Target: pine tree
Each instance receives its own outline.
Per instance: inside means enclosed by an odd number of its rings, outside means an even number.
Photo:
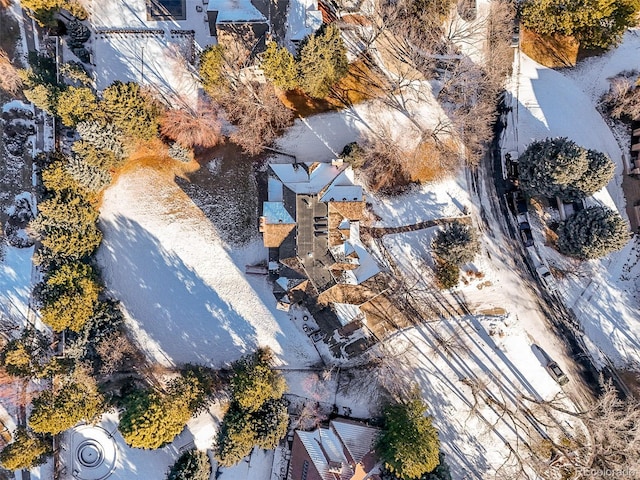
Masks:
[[[189,406],[192,399],[185,395],[170,395],[152,391],[133,392],[126,401],[126,408],[120,420],[119,429],[128,445],[134,448],[156,449],[167,443],[171,442],[184,428],[192,413]]]
[[[208,456],[206,452],[197,450],[190,450],[181,455],[171,469],[166,480],[209,480],[211,472],[211,464]]]
[[[479,250],[479,245],[476,233],[472,226],[458,221],[454,221],[445,225],[442,229],[437,232],[432,243],[432,249],[434,254],[440,259],[455,266],[457,266],[473,261]]]
[[[81,330],[87,321],[91,319],[98,300],[100,287],[95,280],[95,274],[90,266],[80,263],[68,263],[49,273],[44,283],[41,294],[43,305],[41,309],[42,320],[58,332],[68,329],[77,332]]]
[[[13,442],[4,448],[0,454],[0,463],[4,469],[14,470],[30,469],[46,462],[46,456],[50,455],[52,450],[51,446],[51,442],[40,436],[35,435],[23,427],[18,427],[13,434]]]
[[[619,43],[625,30],[636,23],[636,16],[640,8],[640,0],[572,0],[526,0],[521,7],[521,18],[524,26],[542,35],[560,34],[575,37],[584,48],[608,48]]]
[[[90,146],[101,152],[107,151],[113,154],[117,160],[122,160],[128,155],[121,140],[123,133],[112,124],[104,121],[94,121],[80,122],[75,128],[82,138],[82,142],[75,142],[73,146],[74,151],[80,155],[84,156],[81,151],[76,149],[79,143],[84,142],[83,148]],[[90,163],[100,166],[103,162]]]
[[[38,108],[50,114],[55,114],[56,112],[57,98],[59,94],[59,88],[44,84],[38,84],[33,86],[30,88],[25,88],[23,92],[28,101]]]
[[[566,138],[553,138],[531,143],[519,159],[519,174],[522,187],[532,195],[542,195],[548,197],[558,196],[564,200],[571,201],[585,197],[594,193],[606,185],[613,178],[614,168],[613,162],[604,154],[591,150],[584,149]]]
[[[220,466],[229,467],[238,463],[245,457],[250,454],[256,443],[256,435],[251,423],[251,415],[243,411],[234,401],[226,413],[217,435],[214,447],[214,457]]]
[[[275,86],[287,90],[292,89],[298,86],[298,70],[296,62],[292,54],[285,47],[278,47],[276,43],[272,41],[267,46],[266,50],[261,57],[261,66],[264,70],[264,74],[272,81]]]
[[[287,407],[287,403],[282,399],[268,401],[258,410],[251,417],[253,424],[252,428],[256,434],[255,443],[259,448],[267,450],[274,449],[278,444],[280,440],[286,436],[288,428],[289,418]]]
[[[323,98],[327,96],[331,88],[348,73],[348,61],[346,55],[346,48],[342,40],[340,30],[331,23],[315,34],[307,38],[300,49],[299,56],[300,87],[311,96],[317,98]]]
[[[570,216],[560,227],[558,231],[558,248],[561,253],[584,260],[599,258],[623,248],[630,238],[629,227],[618,213],[606,207],[589,207]]]
[[[385,463],[385,467],[401,480],[414,480],[434,470],[439,464],[439,450],[440,444],[437,430],[433,427],[431,417],[424,416],[427,408],[423,401],[415,395],[405,403],[386,406],[384,410],[385,425],[377,444],[377,450],[381,458]]]
[[[63,124],[69,127],[75,127],[79,122],[89,120],[95,117],[98,107],[97,98],[91,89],[86,87],[69,87],[61,92],[57,98],[56,112]]]
[[[142,91],[138,83],[116,81],[103,92],[102,108],[110,121],[127,136],[133,139],[148,140],[158,135],[158,118],[161,112],[160,105],[148,94]]]
[[[88,375],[84,374],[79,382],[72,377],[65,379],[54,379],[54,383],[62,383],[55,392],[48,390],[41,392],[32,402],[33,407],[28,423],[35,432],[42,433],[58,434],[72,427],[81,421],[93,421],[105,411],[105,400],[98,390],[95,380]]]
[[[218,45],[208,47],[200,53],[199,62],[199,72],[205,92],[213,98],[217,97],[221,91],[228,90],[229,86],[228,81],[224,73],[224,64],[225,60],[223,47]]]
[[[244,357],[233,364],[233,370],[234,374],[231,381],[231,386],[233,398],[244,411],[253,412],[258,410],[269,400],[281,398],[286,388],[286,383],[283,377],[277,372],[271,369],[271,364],[273,360],[273,354],[269,349],[261,348],[255,354]]]

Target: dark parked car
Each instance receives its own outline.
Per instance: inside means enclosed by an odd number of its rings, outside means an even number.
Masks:
[[[563,386],[569,382],[568,378],[555,361],[549,361],[546,366],[547,370],[551,376],[559,385]]]
[[[519,224],[519,233],[522,241],[525,247],[529,247],[534,245],[534,242],[530,226],[528,222],[523,222]]]
[[[523,194],[521,190],[515,190],[507,194],[508,195],[509,205],[513,212],[516,216],[526,214],[528,210],[526,201]]]

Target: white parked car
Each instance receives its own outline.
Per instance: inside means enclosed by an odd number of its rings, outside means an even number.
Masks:
[[[558,286],[555,279],[549,270],[546,266],[542,265],[536,269],[536,271],[541,281],[545,287],[549,292],[553,292],[557,290]]]

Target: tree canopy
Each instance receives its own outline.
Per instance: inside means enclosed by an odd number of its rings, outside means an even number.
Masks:
[[[558,248],[561,253],[584,260],[602,257],[623,248],[630,238],[629,227],[618,213],[606,207],[588,207],[574,214],[561,224],[558,233]]]
[[[440,446],[437,430],[433,427],[431,417],[425,416],[427,407],[419,397],[415,396],[404,403],[387,405],[384,410],[384,428],[378,440],[377,447],[380,457],[385,463],[386,468],[401,480],[414,480],[434,470],[439,464],[439,450]]]
[[[58,434],[72,427],[80,421],[92,421],[105,411],[105,399],[98,390],[96,382],[89,375],[85,375],[81,378],[54,379],[54,382],[61,383],[55,392],[48,390],[42,391],[33,401],[33,407],[28,423],[35,432],[42,433]]]
[[[636,16],[640,8],[640,0],[527,0],[521,6],[521,18],[524,26],[542,35],[558,34],[575,37],[585,49],[602,48],[606,49],[617,44],[627,28],[632,26],[638,21]]]
[[[92,119],[95,115],[98,108],[98,104],[97,97],[90,88],[84,87],[70,87],[60,92],[57,98],[56,112],[63,124],[69,127],[75,127],[79,122]]]
[[[454,221],[447,224],[440,230],[436,234],[432,243],[432,249],[434,254],[440,259],[453,265],[458,266],[472,261],[475,257],[479,250],[479,245],[476,233],[472,226],[458,221]]]
[[[532,195],[542,195],[548,197],[559,196],[562,200],[573,201],[591,195],[599,190],[609,182],[613,176],[615,167],[612,161],[603,153],[581,147],[566,138],[554,138],[532,142],[520,157],[519,162],[519,174],[522,187]]]
[[[280,439],[286,435],[289,421],[286,402],[282,398],[287,385],[280,374],[271,369],[272,353],[267,349],[259,349],[256,353],[246,356],[233,364],[234,375],[231,380],[232,399],[217,436],[213,455],[221,466],[232,466],[248,455],[255,446],[264,449],[272,449],[276,447]]]
[[[299,84],[306,93],[315,98],[323,98],[327,96],[331,87],[344,77],[348,71],[348,61],[346,55],[346,48],[342,40],[340,30],[332,24],[325,26],[315,34],[306,38],[300,49],[298,62],[300,79]]]
[[[283,89],[292,89],[298,86],[298,69],[295,58],[285,47],[278,47],[275,42],[269,42],[266,51],[262,54],[261,63],[264,73],[273,83],[276,86]]]
[[[51,443],[44,438],[36,435],[23,427],[18,427],[13,435],[13,442],[4,448],[0,453],[0,463],[2,467],[11,470],[29,469],[39,465],[46,461],[46,456],[51,453]]]
[[[101,288],[95,279],[95,273],[89,265],[77,263],[64,264],[47,275],[41,292],[42,302],[41,314],[43,322],[49,325],[58,332],[68,329],[76,332],[80,331],[93,315]]]
[[[224,73],[224,66],[225,60],[223,47],[219,45],[210,46],[201,52],[199,59],[199,72],[204,89],[211,97],[216,98],[221,90],[228,90],[228,80]]]
[[[206,452],[197,450],[190,450],[181,455],[171,469],[166,480],[209,480],[211,473],[211,464],[208,456]]]
[[[110,121],[121,131],[130,138],[148,140],[158,135],[158,118],[161,112],[158,102],[145,92],[141,88],[137,83],[116,81],[102,92],[102,108]]]

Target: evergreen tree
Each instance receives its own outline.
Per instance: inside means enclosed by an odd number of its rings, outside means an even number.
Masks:
[[[300,49],[299,56],[300,87],[311,96],[317,98],[323,98],[327,96],[331,87],[343,78],[348,73],[348,63],[346,55],[346,48],[341,37],[340,31],[335,25],[331,24],[326,26],[315,34],[307,38]]]
[[[96,382],[88,375],[84,375],[80,380],[73,377],[66,379],[54,379],[54,384],[61,383],[55,392],[48,390],[42,391],[32,402],[33,407],[28,423],[35,432],[42,433],[58,434],[72,427],[81,421],[93,421],[105,411],[105,400],[98,390]]]
[[[103,92],[102,108],[110,121],[127,136],[133,139],[148,140],[158,135],[158,118],[161,112],[159,104],[148,94],[142,91],[138,83],[116,81]]]
[[[401,480],[411,480],[418,479],[423,475],[433,471],[439,464],[439,449],[440,445],[437,430],[433,427],[431,417],[424,416],[427,408],[423,401],[415,395],[405,403],[386,406],[384,410],[384,428],[378,440],[377,447],[381,460],[385,462],[385,467]]]
[[[519,176],[523,188],[533,195],[542,195],[548,197],[558,196],[564,200],[571,201],[589,196],[599,190],[607,184],[613,176],[614,170],[614,163],[605,155],[596,151],[584,149],[566,138],[553,138],[531,143],[519,159]]]
[[[4,469],[14,470],[30,469],[46,462],[46,456],[51,455],[51,442],[42,437],[35,435],[23,427],[18,427],[13,435],[13,442],[4,448],[0,453],[0,463]]]
[[[75,127],[79,122],[88,120],[95,117],[98,107],[97,98],[91,89],[86,87],[69,87],[60,93],[57,98],[56,112],[63,124],[69,127]]]
[[[100,287],[95,280],[95,273],[90,266],[80,263],[68,263],[61,266],[48,274],[43,286],[41,295],[43,305],[41,309],[42,321],[58,332],[68,329],[77,332],[81,330],[85,324],[93,315],[100,291]]]
[[[208,47],[200,53],[199,62],[199,72],[204,89],[212,98],[216,98],[221,91],[228,90],[229,86],[228,81],[224,73],[224,64],[225,60],[223,47],[218,45]]]
[[[629,229],[627,224],[618,213],[606,207],[590,207],[574,214],[561,224],[558,233],[558,248],[561,253],[584,260],[599,258],[623,248],[630,238]]]
[[[273,357],[272,351],[266,348],[261,348],[255,354],[246,356],[233,364],[233,376],[231,382],[231,386],[233,398],[244,411],[254,412],[259,409],[269,400],[281,398],[286,388],[286,382],[279,373],[271,369],[271,365]]]
[[[192,413],[188,405],[193,399],[186,395],[170,395],[153,391],[134,392],[126,400],[126,408],[120,420],[119,429],[128,445],[134,448],[156,449],[172,441],[184,428]]]
[[[195,450],[190,450],[181,455],[171,469],[166,480],[209,480],[211,473],[211,464],[208,456],[206,452]]]
[[[112,124],[102,121],[91,120],[93,121],[82,122],[77,125],[76,130],[80,134],[82,141],[74,143],[72,147],[75,152],[84,157],[85,155],[80,151],[91,146],[102,155],[106,152],[112,154],[119,161],[123,159],[127,156],[126,150],[121,140],[123,133]],[[88,162],[100,166],[106,162]],[[77,147],[79,143],[83,144],[83,147]]]
[[[250,454],[256,443],[256,435],[251,423],[251,415],[239,408],[238,404],[234,402],[225,414],[221,425],[217,435],[214,447],[214,457],[220,466],[229,467],[238,463],[245,457]]]
[[[445,225],[442,229],[437,232],[432,243],[432,249],[434,254],[440,259],[452,265],[457,266],[470,262],[474,259],[479,250],[479,244],[476,233],[472,226],[458,221],[454,221]],[[449,269],[449,274],[453,273],[452,269]]]
[[[20,338],[14,339],[10,341],[4,346],[0,352],[0,363],[9,375],[27,378],[32,378],[38,375],[42,371],[42,366],[39,361],[40,360],[42,345],[37,332],[31,329],[25,329]]]
[[[458,285],[459,281],[460,272],[460,268],[456,265],[445,261],[440,261],[436,266],[436,278],[438,283],[441,288],[445,290],[453,288]]]
[[[287,403],[282,399],[268,401],[258,410],[251,416],[253,424],[252,428],[256,436],[255,443],[259,448],[267,450],[274,449],[278,444],[280,440],[286,436],[288,428],[289,416],[287,410]]]
[[[297,87],[298,83],[298,70],[296,62],[292,54],[285,47],[278,47],[275,42],[269,42],[266,51],[262,54],[261,63],[264,73],[273,83],[277,87],[288,90]]]
[[[627,28],[636,24],[637,20],[636,16],[640,8],[640,0],[526,0],[521,7],[521,18],[524,26],[542,35],[560,34],[575,37],[584,48],[608,48],[619,43],[624,32]]]
[[[23,92],[28,101],[38,108],[50,114],[54,115],[56,112],[57,98],[59,94],[59,89],[56,87],[44,84],[37,84],[29,88],[25,88]]]

